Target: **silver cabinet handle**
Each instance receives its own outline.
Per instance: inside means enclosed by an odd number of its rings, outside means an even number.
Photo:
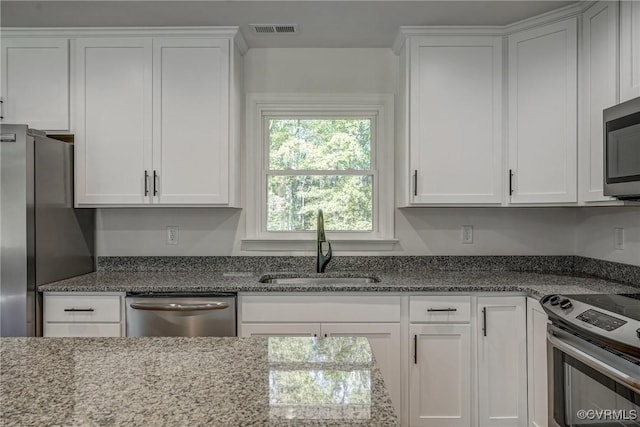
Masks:
[[[148,196],[149,192],[149,174],[147,170],[145,170],[144,175],[144,180],[145,188],[144,195],[147,196]]]
[[[225,309],[229,307],[229,304],[224,302],[211,302],[207,303],[191,304],[169,303],[164,304],[152,303],[131,303],[130,307],[138,310],[161,311],[204,311]]]
[[[455,308],[446,308],[438,309],[430,308],[426,310],[429,312],[455,312],[458,310]]]

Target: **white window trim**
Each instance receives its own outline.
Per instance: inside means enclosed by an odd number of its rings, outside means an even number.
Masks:
[[[374,165],[375,172],[373,226],[374,232],[327,232],[327,239],[331,241],[335,250],[376,251],[392,250],[397,241],[394,236],[394,96],[389,94],[288,94],[248,93],[246,105],[247,111],[245,158],[246,172],[245,195],[246,217],[246,238],[242,240],[242,249],[261,251],[315,250],[315,232],[287,233],[267,232],[263,227],[263,217],[266,213],[266,186],[263,182],[263,169],[266,164],[267,155],[264,142],[263,117],[282,112],[295,112],[301,114],[318,115],[342,112],[363,115],[375,116],[376,135]]]

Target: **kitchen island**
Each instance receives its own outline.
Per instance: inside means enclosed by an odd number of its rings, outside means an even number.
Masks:
[[[258,338],[6,338],[0,339],[0,420],[3,426],[45,425],[138,425],[285,426],[308,425],[365,425],[392,426],[398,423],[389,395],[366,338],[347,337],[325,338],[264,337]]]

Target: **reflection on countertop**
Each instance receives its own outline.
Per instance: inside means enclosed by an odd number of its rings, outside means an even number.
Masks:
[[[3,425],[191,425],[397,425],[398,421],[380,373],[374,362],[367,338],[353,337],[315,338],[309,337],[260,337],[252,338],[0,338],[1,371],[0,376],[0,419]]]

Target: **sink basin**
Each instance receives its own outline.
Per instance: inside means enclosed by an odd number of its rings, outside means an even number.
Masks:
[[[378,283],[379,279],[372,277],[268,277],[260,279],[260,283],[285,284],[359,284]]]

